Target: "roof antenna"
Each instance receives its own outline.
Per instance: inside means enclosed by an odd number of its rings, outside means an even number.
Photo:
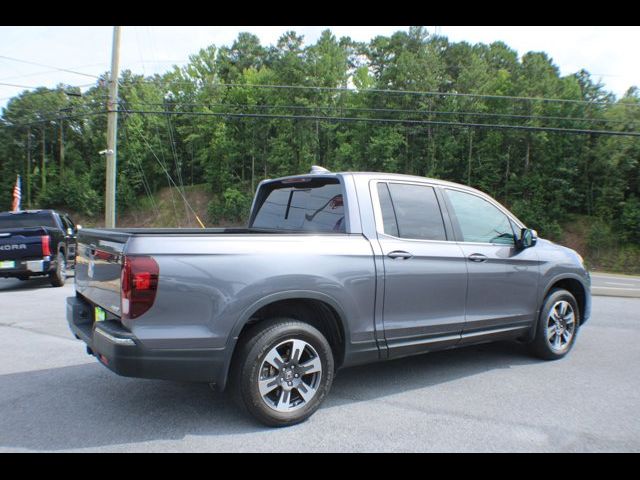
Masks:
[[[314,174],[331,173],[329,170],[320,166],[315,165],[311,167],[311,169],[310,174]]]

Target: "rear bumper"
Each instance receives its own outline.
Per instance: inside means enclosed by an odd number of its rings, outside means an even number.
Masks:
[[[97,322],[93,321],[93,306],[80,297],[67,297],[67,320],[72,333],[79,339],[86,343],[89,353],[95,356],[104,365],[115,373],[124,376],[131,377],[201,382],[220,384],[224,365],[224,350],[210,349],[150,349],[145,347],[140,340],[118,322],[113,320]]]
[[[46,256],[42,258],[25,260],[21,259],[17,260],[11,260],[15,263],[13,268],[0,268],[0,278],[23,277],[42,275],[45,275],[54,270],[56,266],[55,261]],[[4,262],[9,262],[6,260],[2,260],[0,264]]]

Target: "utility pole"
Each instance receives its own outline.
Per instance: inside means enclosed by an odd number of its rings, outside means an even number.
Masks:
[[[30,127],[27,127],[27,167],[26,171],[27,193],[27,207],[31,209],[31,182],[30,178],[31,172],[31,132]]]
[[[116,204],[116,178],[117,156],[117,121],[118,99],[119,58],[120,42],[120,26],[114,26],[113,36],[112,57],[111,71],[109,82],[109,99],[107,105],[108,117],[107,138],[106,163],[105,217],[105,228],[115,228]]]
[[[43,193],[46,189],[46,170],[45,157],[46,153],[45,132],[45,125],[43,122],[42,131],[42,141],[41,170],[40,175],[41,173],[41,190]]]
[[[59,146],[59,152],[60,172],[60,177],[62,178],[64,174],[64,120],[60,119],[59,124],[59,140],[58,138]]]

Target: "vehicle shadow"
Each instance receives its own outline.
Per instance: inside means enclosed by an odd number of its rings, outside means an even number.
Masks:
[[[47,288],[56,288],[51,286],[49,278],[45,276],[41,277],[35,277],[25,281],[23,281],[16,279],[0,279],[0,292],[21,291],[26,291]],[[73,283],[73,275],[70,275],[67,279],[66,284],[68,285]]]
[[[139,442],[180,440],[186,436],[211,436],[263,432],[268,429],[257,423],[233,403],[227,394],[211,391],[208,385],[124,378],[114,375],[96,362],[75,366],[0,375],[0,447],[36,450],[57,450],[104,447],[127,444],[134,448]],[[336,377],[332,390],[317,415],[321,416],[323,409],[375,399],[407,391],[425,388],[488,371],[539,362],[527,355],[524,346],[506,342],[464,348],[341,370]]]
[[[366,401],[407,391],[425,388],[456,380],[460,378],[481,374],[488,371],[502,369],[509,369],[516,366],[532,364],[541,362],[528,352],[526,345],[507,341],[490,343],[413,356],[385,362],[348,368],[338,371],[332,389],[325,403],[325,407],[335,406],[358,401]]]

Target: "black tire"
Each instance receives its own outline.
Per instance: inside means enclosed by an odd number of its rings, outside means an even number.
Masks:
[[[234,356],[229,387],[237,402],[259,421],[268,426],[277,427],[293,425],[304,421],[318,409],[331,387],[334,376],[334,361],[331,347],[322,333],[309,324],[288,318],[273,318],[259,323],[244,334]],[[302,358],[299,366],[292,356],[296,356],[292,351],[287,359],[287,342],[297,340],[308,343],[299,356],[307,355],[320,363],[322,371],[318,374],[301,374],[298,382],[303,382],[302,378],[314,378],[315,392],[308,401],[304,401],[300,389],[293,388],[289,392],[291,403],[300,402],[292,411],[278,411],[267,404],[268,399],[261,395],[257,382],[265,372],[266,356],[276,348],[284,348],[285,355],[281,358],[285,360],[281,370],[269,366],[276,374],[273,381],[281,385],[288,382],[284,382],[284,370],[289,369],[304,368]],[[274,389],[272,394],[277,398],[281,396],[285,387],[279,386]],[[302,384],[301,389],[306,390],[308,385]]]
[[[580,313],[578,304],[575,298],[569,291],[562,289],[553,289],[547,296],[544,301],[541,309],[536,328],[536,334],[529,346],[531,353],[540,358],[546,360],[556,360],[562,358],[570,352],[573,347],[578,333],[580,320]],[[555,327],[549,327],[549,323],[554,321],[549,319],[552,314],[551,309],[558,304],[560,309],[563,301],[568,303],[572,309],[573,317],[573,330],[569,339],[565,340],[564,333],[560,335],[554,331]],[[561,331],[568,330],[569,323],[564,321],[565,328],[561,328]],[[560,348],[557,347],[558,341],[566,343],[560,345]],[[548,335],[552,335],[551,339]]]
[[[54,271],[49,274],[50,282],[53,287],[61,287],[65,285],[66,279],[66,260],[64,254],[60,251],[57,256],[56,267]]]

